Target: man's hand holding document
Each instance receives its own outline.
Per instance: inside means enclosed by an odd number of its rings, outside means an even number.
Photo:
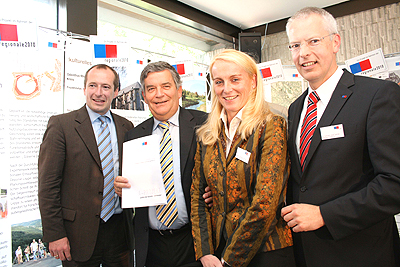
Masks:
[[[123,159],[122,176],[129,180],[130,188],[122,188],[122,208],[127,208],[153,206],[166,204],[167,202],[160,164],[159,143],[160,141],[158,135],[151,135],[125,142],[123,145]]]

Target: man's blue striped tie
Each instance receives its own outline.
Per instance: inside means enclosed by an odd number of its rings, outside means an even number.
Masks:
[[[102,167],[104,178],[103,198],[102,202],[101,217],[105,222],[114,214],[115,208],[115,195],[113,183],[114,181],[114,168],[112,148],[111,141],[110,132],[107,121],[110,119],[104,116],[100,116],[99,119],[101,122],[101,124],[98,135],[98,146]]]

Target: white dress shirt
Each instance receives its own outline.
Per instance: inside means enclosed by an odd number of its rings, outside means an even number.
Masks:
[[[338,67],[332,76],[327,80],[319,87],[315,90],[321,100],[317,102],[317,118],[316,125],[318,125],[319,121],[323,114],[337,85],[340,79],[343,74],[343,70]],[[297,129],[296,140],[296,145],[298,154],[300,155],[300,140],[301,128],[306,113],[308,102],[308,95],[313,91],[309,86],[307,96],[304,101],[302,112],[300,118],[301,118]],[[314,134],[318,134],[315,131]]]
[[[233,140],[233,139],[240,124],[242,120],[242,114],[243,108],[239,111],[231,121],[229,124],[229,129],[228,126],[227,117],[225,109],[223,108],[221,112],[220,117],[224,124],[225,133],[227,138],[226,143],[226,157],[228,156]]]

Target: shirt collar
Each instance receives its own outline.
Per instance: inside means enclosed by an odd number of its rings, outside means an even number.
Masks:
[[[229,130],[228,127],[226,110],[224,108],[221,110],[220,119],[223,121],[226,135],[229,139],[233,138],[234,137],[230,135],[234,135],[242,119],[242,116],[243,108],[239,111],[231,121],[231,122],[229,125]],[[231,132],[232,130],[232,134]]]
[[[179,115],[180,109],[178,106],[178,109],[176,113],[167,120],[169,122],[173,125],[179,127]],[[157,120],[153,115],[154,121],[153,128],[153,132],[158,126],[158,124],[162,121]]]
[[[317,93],[319,97],[322,104],[327,105],[340,79],[343,74],[343,70],[342,69],[338,67],[332,76],[327,80],[319,87],[315,90]],[[310,86],[308,89],[308,93],[309,95],[312,91],[312,90]]]
[[[96,119],[97,120],[100,116],[104,116],[109,118],[111,122],[112,120],[112,118],[110,110],[108,110],[106,114],[102,115],[101,115],[97,113],[92,110],[86,105],[86,108],[88,112],[92,125]]]
[[[227,124],[227,116],[225,108],[222,108],[220,116],[220,118],[223,122],[226,127]],[[232,120],[233,121],[236,117],[236,121],[238,118],[240,122],[242,119],[242,114],[244,106],[235,116]]]

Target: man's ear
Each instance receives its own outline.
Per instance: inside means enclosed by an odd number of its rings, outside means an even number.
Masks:
[[[335,34],[332,41],[333,45],[333,50],[335,54],[338,53],[340,46],[341,42],[341,38],[339,34]]]

